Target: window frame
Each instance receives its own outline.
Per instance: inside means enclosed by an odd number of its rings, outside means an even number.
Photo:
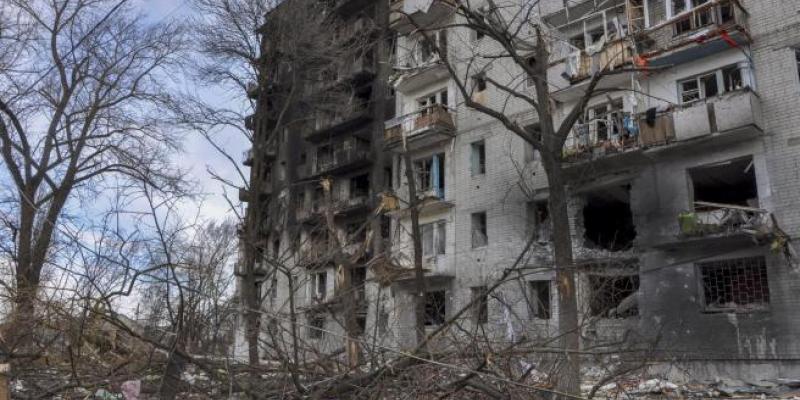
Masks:
[[[544,321],[551,320],[553,316],[553,281],[549,279],[536,279],[528,281],[529,313],[529,318],[532,320],[537,320]],[[540,295],[539,290],[546,287],[547,291],[547,302],[546,307],[540,300],[542,296]]]
[[[772,292],[770,289],[770,278],[768,261],[766,256],[762,255],[756,255],[752,256],[748,256],[718,259],[695,263],[695,271],[697,278],[697,286],[702,306],[701,312],[705,314],[723,313],[732,314],[749,314],[761,312],[769,312],[772,304]],[[747,308],[747,305],[755,303],[738,304],[734,307],[729,307],[709,305],[706,290],[706,283],[704,279],[703,267],[718,268],[734,268],[740,265],[732,264],[737,261],[743,262],[747,260],[758,260],[760,269],[763,269],[763,283],[766,289],[766,302],[762,303],[765,307],[753,308]],[[725,266],[712,264],[719,264],[726,262],[733,263]]]
[[[484,285],[480,286],[470,287],[471,299],[473,303],[471,309],[473,322],[477,325],[483,325],[488,323],[489,319],[489,309],[488,305],[489,301],[489,296],[488,287]]]
[[[425,301],[425,311],[424,326],[439,326],[447,320],[447,290],[431,290],[426,292]],[[434,302],[436,299],[431,296],[442,296],[440,304],[438,301]],[[435,314],[431,313],[431,309],[438,305],[434,303],[439,303],[437,308],[433,310]],[[429,299],[431,302],[429,305]]]
[[[316,271],[311,273],[311,284],[310,289],[311,293],[311,299],[315,301],[324,301],[327,297],[327,271]]]
[[[423,257],[434,257],[446,254],[446,220],[438,220],[436,221],[420,225],[420,231],[422,235],[422,241]],[[431,236],[430,251],[426,253],[426,239],[425,230],[430,228]]]
[[[748,88],[750,85],[748,78],[750,72],[744,67],[737,63],[730,64],[708,71],[685,78],[676,81],[677,87],[677,96],[681,105],[687,105],[712,98],[721,96],[728,93],[734,92]],[[698,97],[693,100],[685,101],[684,94],[683,85],[690,82],[695,82],[697,89]],[[702,79],[713,75],[716,83],[717,93],[708,98],[706,88]],[[728,88],[726,78],[730,77],[730,71],[737,71],[741,82],[741,87],[737,88]]]
[[[484,139],[482,139],[470,143],[470,172],[472,177],[482,176],[486,174],[486,143]]]
[[[477,249],[482,248],[488,246],[489,242],[488,233],[488,216],[486,211],[480,211],[471,213],[471,230],[470,228],[471,236],[471,249]],[[481,228],[481,227],[476,226],[476,218],[478,223],[482,226],[482,232],[479,233],[483,235],[482,243],[476,243],[476,228]]]

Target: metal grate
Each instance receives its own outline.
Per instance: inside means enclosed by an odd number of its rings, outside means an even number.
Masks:
[[[750,257],[715,261],[698,264],[701,273],[706,309],[710,311],[717,311],[732,310],[741,311],[754,310],[766,308],[770,301],[766,261],[764,257]]]

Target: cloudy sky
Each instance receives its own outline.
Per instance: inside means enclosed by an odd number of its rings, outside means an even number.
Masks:
[[[210,169],[232,181],[237,182],[241,180],[229,161],[220,154],[199,135],[189,133],[186,138],[184,153],[176,156],[176,164],[184,169],[190,169],[192,179],[198,183],[200,191],[205,194],[201,202],[202,206],[201,214],[205,217],[212,218],[222,218],[231,214],[230,207],[223,195],[223,185],[219,182],[212,179],[208,171]],[[132,0],[134,4],[153,21],[161,21],[167,18],[180,18],[189,14],[192,10],[187,0]],[[223,131],[217,136],[219,141],[228,152],[236,161],[240,163],[242,153],[249,145],[239,133],[228,131]],[[194,91],[205,97],[214,101],[225,102],[237,102],[236,97],[230,94],[206,88],[194,88],[190,87],[183,89]],[[236,202],[238,194],[228,188],[228,196]],[[187,213],[192,212],[196,205],[187,205]]]

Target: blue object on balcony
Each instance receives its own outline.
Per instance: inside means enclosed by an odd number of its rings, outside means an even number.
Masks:
[[[431,171],[431,185],[434,190],[437,197],[441,199],[443,196],[443,191],[440,182],[441,182],[440,173],[440,163],[439,154],[433,156],[432,160]]]

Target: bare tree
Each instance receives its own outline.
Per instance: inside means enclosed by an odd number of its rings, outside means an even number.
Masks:
[[[56,2],[13,0],[5,3],[3,16],[5,24],[0,48],[8,43],[17,50],[0,73],[0,149],[3,159],[3,175],[8,177],[16,199],[0,208],[6,228],[16,240],[11,254],[16,274],[16,314],[20,320],[33,315],[35,300],[44,268],[54,255],[51,247],[62,216],[79,194],[112,177],[146,179],[157,188],[167,192],[181,190],[181,172],[172,167],[169,161],[171,154],[179,149],[179,137],[164,128],[165,111],[172,99],[168,91],[167,68],[176,64],[185,46],[183,28],[172,24],[147,24],[124,1],[99,1],[75,0]]]

